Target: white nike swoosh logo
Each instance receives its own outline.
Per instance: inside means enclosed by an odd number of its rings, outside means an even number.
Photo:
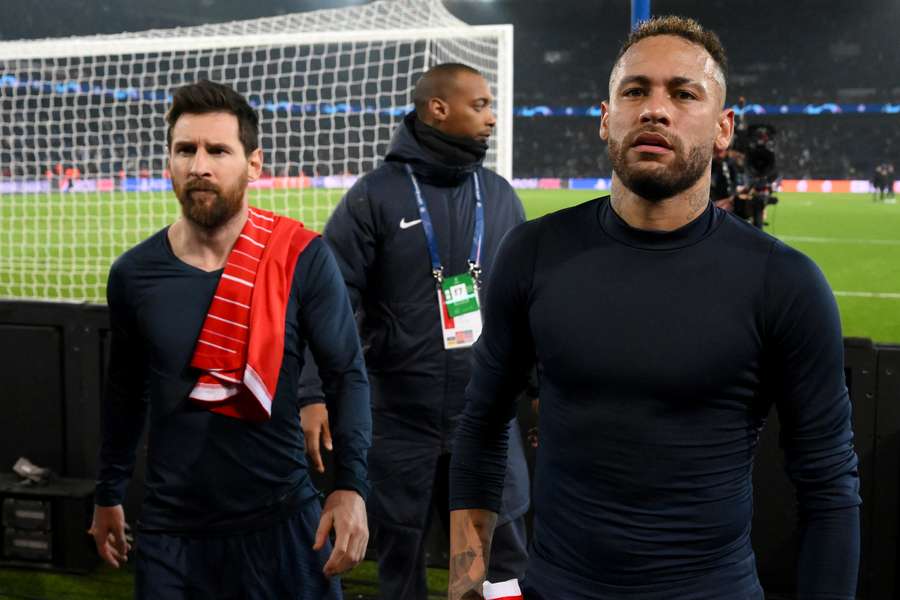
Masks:
[[[421,223],[421,219],[410,221],[406,221],[404,217],[399,224],[401,229],[407,229]]]

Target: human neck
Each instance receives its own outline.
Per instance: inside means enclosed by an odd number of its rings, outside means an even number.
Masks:
[[[658,201],[648,200],[636,194],[625,186],[616,173],[612,176],[610,203],[616,214],[630,226],[636,229],[658,231],[671,231],[679,228],[694,220],[704,211],[709,202],[709,175],[702,177],[690,188],[673,197]]]
[[[413,120],[413,133],[419,144],[441,161],[453,167],[467,166],[482,161],[486,153],[488,145],[473,138],[468,138],[450,135],[438,128],[439,123],[418,118]]]
[[[227,222],[221,226],[211,230],[201,227],[182,216],[169,227],[168,238],[174,254],[185,263],[205,271],[214,271],[223,268],[231,251],[245,224],[248,214],[248,208],[245,200],[239,212]]]

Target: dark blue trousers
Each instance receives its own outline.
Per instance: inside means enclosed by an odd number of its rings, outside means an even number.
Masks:
[[[136,600],[198,600],[217,599],[266,600],[275,599],[310,600],[342,600],[339,578],[326,579],[322,570],[331,552],[330,541],[321,551],[315,552],[312,547],[321,511],[319,502],[314,499],[301,506],[293,516],[255,531],[238,535],[218,537],[189,537],[158,533],[140,532],[137,539],[135,594]]]
[[[385,600],[426,600],[428,595],[426,576],[426,542],[431,521],[432,505],[436,507],[444,532],[449,532],[448,483],[449,455],[433,456],[423,454],[416,460],[391,460],[396,469],[390,477],[373,482],[368,504],[372,537],[371,542],[377,553],[380,596]],[[527,562],[527,538],[524,514],[497,526],[492,540],[488,579],[495,582],[522,577]],[[370,465],[375,464],[370,450]],[[370,475],[378,470],[370,467]]]

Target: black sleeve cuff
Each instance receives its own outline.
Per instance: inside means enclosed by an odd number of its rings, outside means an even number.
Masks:
[[[314,404],[324,404],[325,402],[324,396],[302,396],[298,398],[298,407],[302,409],[307,406]]]
[[[128,483],[128,479],[118,482],[98,481],[95,484],[94,503],[98,506],[109,507],[123,504]]]
[[[357,492],[366,502],[369,491],[369,483],[364,479],[359,478],[356,474],[351,471],[345,470],[339,470],[335,479],[334,489],[349,490]]]

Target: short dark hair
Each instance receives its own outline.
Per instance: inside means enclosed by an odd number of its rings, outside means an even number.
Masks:
[[[481,72],[470,66],[460,63],[444,63],[432,67],[419,78],[415,85],[413,93],[413,100],[417,113],[421,116],[426,109],[429,100],[435,97],[446,98],[451,89],[456,77],[461,73],[467,73],[482,76]]]
[[[694,44],[702,47],[707,51],[719,68],[727,85],[728,73],[728,68],[726,52],[718,36],[712,31],[705,28],[693,19],[678,16],[668,15],[651,18],[641,22],[635,27],[622,45],[614,62],[613,71],[620,60],[630,47],[644,39],[657,36],[668,35],[680,37]]]
[[[167,147],[171,149],[173,127],[182,114],[203,114],[215,112],[224,112],[232,114],[237,118],[239,129],[239,138],[246,156],[259,147],[258,136],[259,120],[257,114],[244,97],[227,85],[206,80],[202,80],[178,88],[173,95],[173,101],[166,115],[167,128]]]

